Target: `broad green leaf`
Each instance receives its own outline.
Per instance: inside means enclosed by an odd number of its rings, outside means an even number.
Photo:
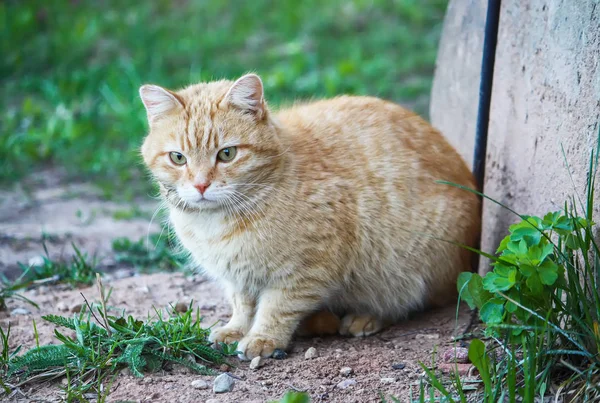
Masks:
[[[494,293],[500,291],[505,291],[509,289],[513,286],[515,282],[514,283],[515,275],[511,276],[512,280],[509,278],[500,276],[493,272],[489,272],[483,280],[483,285],[484,289],[490,292]]]
[[[537,269],[540,279],[543,284],[550,285],[554,284],[558,277],[558,266],[552,261],[548,259],[541,265]]]
[[[468,287],[468,284],[474,274],[470,272],[463,272],[459,274],[457,281],[457,288],[460,296],[462,300],[466,302],[471,309],[474,309],[476,306],[473,299]]]
[[[541,233],[539,229],[542,225],[542,220],[538,217],[532,216],[521,222],[521,223],[510,225],[509,230],[511,233],[510,237],[512,241],[519,241],[523,240],[527,242],[528,245],[536,245],[540,243],[541,237]]]
[[[502,252],[507,249],[507,245],[510,241],[510,236],[506,236],[500,243],[496,251],[496,254],[498,254]]]
[[[540,295],[543,291],[543,286],[538,273],[536,273],[532,275],[527,279],[526,283],[530,290],[533,295]]]
[[[510,266],[504,265],[501,263],[495,263],[494,266],[494,273],[495,273],[499,276],[504,277],[508,277],[511,270],[514,270],[514,268]]]
[[[536,268],[530,265],[524,264],[523,264],[519,266],[519,270],[523,276],[527,277],[528,278],[534,274],[536,273]]]
[[[492,299],[484,304],[480,310],[480,316],[482,320],[487,324],[498,324],[502,322],[504,313],[504,307],[502,303],[498,303],[498,299]]]
[[[547,243],[543,246],[541,255],[539,260],[543,262],[547,257],[553,253],[554,249],[554,245],[550,243]]]
[[[528,253],[528,246],[526,241],[525,240],[521,240],[519,243],[519,247],[518,248],[519,252],[518,255],[525,257]]]
[[[486,302],[494,296],[489,292],[483,288],[483,282],[481,276],[474,274],[468,284],[469,292],[471,296],[476,307],[480,309],[483,305]]]
[[[519,242],[515,241],[511,241],[507,243],[507,250],[511,252],[516,255],[519,255],[520,253],[519,246]]]
[[[475,339],[471,341],[468,352],[469,359],[475,366],[478,370],[484,384],[485,394],[487,396],[491,396],[492,392],[492,385],[490,369],[490,359],[487,355],[485,345],[480,339]]]
[[[578,238],[574,235],[570,233],[566,235],[566,245],[569,249],[574,250],[576,250],[580,248],[579,242]]]

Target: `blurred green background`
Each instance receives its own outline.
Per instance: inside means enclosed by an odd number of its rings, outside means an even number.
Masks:
[[[106,196],[132,197],[147,184],[137,150],[146,130],[145,114],[137,93],[139,85],[149,82],[175,88],[199,81],[236,77],[248,71],[257,72],[263,77],[267,98],[273,106],[297,99],[328,97],[343,93],[375,95],[396,101],[426,115],[437,46],[447,0],[376,0],[332,1],[326,0],[184,1],[46,1],[0,1],[0,182],[11,184],[47,165],[64,168],[70,175],[92,179],[105,190]]]

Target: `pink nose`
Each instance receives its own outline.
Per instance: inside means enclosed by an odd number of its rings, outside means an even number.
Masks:
[[[204,194],[206,190],[210,185],[210,183],[200,183],[202,184],[197,184],[193,186],[201,193],[202,196]]]

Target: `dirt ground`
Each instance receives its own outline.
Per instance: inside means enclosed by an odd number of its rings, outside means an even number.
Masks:
[[[234,361],[235,365],[229,371],[237,380],[231,393],[215,394],[212,390],[213,377],[196,375],[179,367],[136,378],[122,371],[113,384],[109,401],[198,402],[263,402],[278,398],[291,389],[307,391],[314,402],[380,402],[380,393],[406,401],[418,397],[418,383],[423,372],[418,361],[430,363],[434,349],[439,355],[453,346],[452,336],[465,328],[471,315],[463,308],[456,321],[456,306],[451,306],[445,309],[421,313],[376,335],[362,339],[335,337],[296,340],[285,360],[268,359],[264,367],[251,371],[246,363]],[[18,272],[16,261],[27,262],[42,254],[41,234],[46,231],[50,255],[56,258],[71,253],[70,242],[74,243],[90,254],[95,253],[100,259],[101,267],[109,272],[104,284],[113,288],[110,305],[141,318],[151,316],[154,308],[160,309],[178,301],[191,302],[200,309],[206,326],[228,319],[230,311],[218,286],[197,275],[169,274],[137,275],[127,268],[117,267],[111,256],[111,243],[114,238],[125,235],[135,240],[159,228],[155,223],[149,227],[149,218],[137,218],[129,221],[115,220],[112,212],[129,207],[102,200],[88,184],[63,185],[52,182],[51,174],[43,184],[27,191],[20,189],[0,192],[0,272],[13,276]],[[36,321],[40,344],[54,343],[53,327],[40,318],[44,314],[71,315],[70,311],[83,302],[82,293],[91,303],[99,300],[96,287],[73,290],[60,285],[39,287],[25,292],[25,296],[39,304],[40,310],[18,301],[8,300],[8,311],[0,312],[0,324],[4,329],[11,323],[11,346],[35,346],[32,318]],[[24,386],[12,401],[61,401],[60,381],[53,384]],[[152,214],[157,203],[149,199],[138,203],[139,208]],[[204,379],[212,386],[207,389],[195,389],[190,384],[196,379]],[[307,360],[304,354],[309,347],[316,347],[319,357]],[[352,367],[352,373],[346,377],[339,373],[342,367]],[[10,314],[16,308],[23,308],[30,313]]]

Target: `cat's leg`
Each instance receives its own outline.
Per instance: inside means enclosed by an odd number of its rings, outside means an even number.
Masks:
[[[372,335],[380,331],[391,324],[376,317],[368,315],[361,315],[347,314],[342,318],[339,334],[346,336],[360,337]]]
[[[250,331],[240,342],[238,346],[239,356],[241,360],[248,360],[258,356],[267,357],[271,356],[275,349],[286,349],[295,331],[302,320],[316,310],[321,304],[325,294],[323,290],[315,289],[306,292],[306,288],[300,289],[291,287],[285,290],[267,290],[261,295],[253,326]]]
[[[297,335],[301,337],[306,337],[330,335],[337,334],[340,328],[340,318],[330,311],[326,309],[322,309],[305,318],[300,324],[296,332]]]
[[[229,321],[225,326],[212,331],[208,339],[215,344],[222,342],[229,344],[241,340],[246,333],[250,330],[255,312],[256,306],[256,302],[253,297],[237,290],[230,286],[226,286],[225,288],[231,304],[232,310],[232,315]]]

